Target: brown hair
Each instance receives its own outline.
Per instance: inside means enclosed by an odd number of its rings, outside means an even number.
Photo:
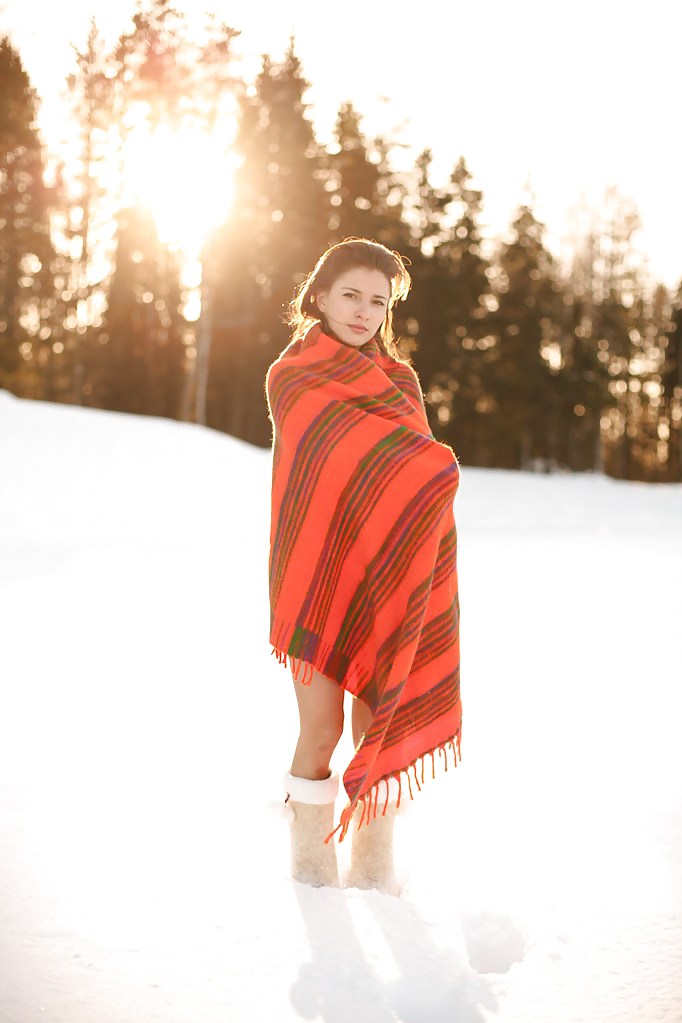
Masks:
[[[292,330],[292,340],[297,341],[314,323],[325,320],[316,303],[316,294],[322,291],[327,291],[342,273],[358,267],[380,271],[386,278],[390,288],[390,295],[385,318],[379,330],[377,339],[381,347],[390,355],[400,361],[411,361],[399,349],[393,333],[392,310],[395,303],[406,298],[411,284],[411,279],[401,256],[378,242],[365,238],[350,237],[329,248],[319,259],[315,267],[299,287],[288,308],[288,323]]]

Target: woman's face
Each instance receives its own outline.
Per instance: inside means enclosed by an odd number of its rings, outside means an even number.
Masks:
[[[342,342],[356,348],[361,346],[374,337],[385,318],[390,296],[389,282],[381,271],[358,267],[342,273],[327,290],[316,293],[316,305],[325,316],[330,327]]]

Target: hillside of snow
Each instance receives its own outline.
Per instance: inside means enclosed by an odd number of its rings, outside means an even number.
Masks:
[[[282,775],[290,767],[298,721],[291,677],[269,652],[267,583],[270,453],[194,424],[19,400],[0,390],[0,1023],[286,1023],[303,1020],[333,1023],[670,1023],[682,1020],[682,722],[680,591],[682,583],[682,485],[643,485],[590,474],[549,476],[462,467],[455,512],[458,529],[464,723],[461,766],[428,781],[396,821],[396,859],[404,894],[308,888],[289,877],[289,824],[281,804]],[[332,764],[341,774],[352,753],[349,726]],[[343,868],[349,860],[351,834],[336,848]]]

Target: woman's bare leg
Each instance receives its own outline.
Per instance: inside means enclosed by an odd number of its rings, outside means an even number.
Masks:
[[[352,723],[353,741],[356,750],[361,742],[363,736],[369,727],[373,718],[373,714],[362,700],[354,697],[352,709]]]
[[[305,686],[293,679],[298,704],[300,723],[300,732],[290,772],[293,776],[315,780],[326,779],[330,773],[330,759],[342,735],[344,720],[344,689],[335,682],[314,669],[311,683]]]

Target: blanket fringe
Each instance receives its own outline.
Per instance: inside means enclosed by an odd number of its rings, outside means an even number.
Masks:
[[[294,656],[282,648],[286,643],[286,635],[288,630],[284,630],[284,638],[280,636],[280,640],[275,635],[275,643],[270,642],[271,650],[271,655],[276,657],[279,663],[285,666],[289,665],[296,681],[308,686],[312,683],[315,667],[311,662],[306,660],[306,656],[314,657],[316,663],[321,665],[319,670],[327,673],[329,678],[337,678],[340,654],[331,644],[317,640],[315,644],[315,651],[314,655],[305,654],[300,658]],[[360,692],[369,680],[369,675],[359,664],[353,664],[353,672],[357,689]],[[281,640],[282,645],[276,645]]]
[[[278,662],[286,667],[288,663],[291,668],[294,679],[307,687],[311,684],[314,670],[313,666],[309,663],[297,658],[291,657],[271,644],[271,655],[276,656]]]
[[[338,842],[343,841],[357,809],[361,806],[361,813],[357,830],[376,818],[381,786],[385,784],[385,795],[382,816],[386,814],[389,801],[389,778],[394,777],[398,782],[398,795],[395,807],[399,808],[403,792],[403,783],[402,774],[406,776],[410,798],[414,799],[410,771],[414,772],[414,780],[420,792],[421,787],[417,774],[417,765],[421,765],[421,782],[425,780],[424,770],[426,757],[431,756],[432,776],[435,780],[435,757],[436,751],[442,756],[446,772],[448,768],[448,754],[452,751],[452,763],[455,768],[461,761],[461,737],[458,733],[453,739],[448,740],[417,758],[405,768],[376,782],[354,805],[349,803],[342,812],[339,824],[324,840],[325,844],[329,843],[336,834],[340,832]]]

